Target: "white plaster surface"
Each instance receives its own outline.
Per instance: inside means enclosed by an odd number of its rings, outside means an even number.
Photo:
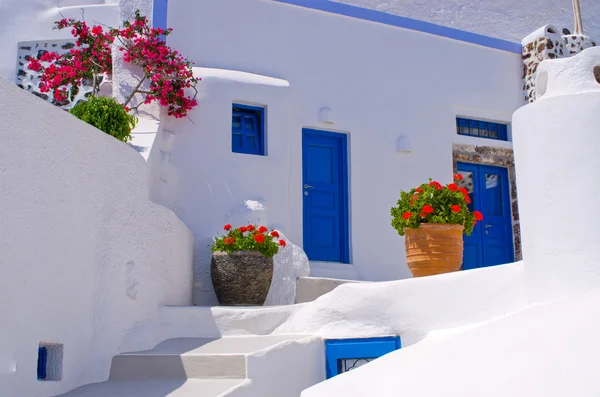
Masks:
[[[527,1],[513,0],[492,1],[488,0],[472,0],[468,2],[461,0],[333,0],[338,2],[354,5],[430,22],[503,39],[518,42],[535,28],[550,23],[557,26],[560,32],[566,26],[572,33],[574,29],[573,12],[570,1],[542,0],[531,0]],[[595,0],[580,0],[584,32],[593,37],[600,37],[600,4]]]
[[[586,49],[580,53],[572,57],[545,61],[541,62],[537,70],[536,75],[538,78],[545,73],[547,82],[543,95],[538,92],[536,100],[546,100],[554,97],[575,94],[579,95],[590,92],[596,93],[600,93],[600,83],[594,78],[594,67],[600,66],[600,47],[593,47]],[[537,107],[525,107],[516,114],[528,113],[533,112],[529,109],[539,109],[536,114],[540,115],[549,116],[547,107],[552,105]],[[520,124],[513,128],[520,128],[524,130],[528,128],[539,128],[529,119],[525,119],[525,123]],[[588,117],[576,117],[584,124],[588,124],[593,120]],[[573,104],[570,109],[578,109],[578,105]],[[566,118],[563,114],[554,116],[558,118]],[[521,132],[522,136],[527,132]],[[579,142],[574,145],[582,144]],[[536,117],[532,115],[530,117]]]
[[[0,78],[0,106],[3,110],[0,155],[0,265],[4,275],[0,279],[0,316],[3,320],[0,333],[0,395],[5,396],[47,397],[59,394],[86,383],[102,381],[108,376],[112,356],[122,351],[148,349],[162,340],[149,325],[157,318],[159,305],[186,305],[191,303],[192,252],[193,241],[191,233],[171,211],[149,200],[146,179],[147,165],[133,149],[5,80]],[[41,382],[36,379],[37,349],[40,342],[63,344],[62,380],[58,382]]]
[[[280,247],[279,251],[274,258],[274,271],[271,286],[264,305],[289,305],[295,303],[296,293],[296,282],[298,278],[310,275],[310,267],[308,258],[302,249],[289,240],[283,233],[280,233],[280,238],[286,241],[286,247]]]
[[[178,24],[168,43],[197,63],[221,69],[197,69],[197,75],[205,78],[200,84],[199,106],[190,113],[191,120],[165,120],[149,160],[155,180],[151,192],[153,199],[173,209],[195,233],[197,240],[196,270],[207,275],[208,251],[205,247],[227,218],[227,214],[244,199],[258,200],[267,207],[269,224],[284,232],[289,239],[302,248],[302,209],[301,132],[303,127],[331,130],[349,134],[350,186],[351,261],[358,278],[375,281],[411,277],[404,258],[403,240],[389,224],[389,210],[398,200],[400,190],[413,187],[432,177],[446,183],[452,179],[452,144],[456,135],[454,107],[471,109],[472,114],[505,114],[509,123],[510,116],[523,102],[521,88],[522,63],[519,55],[412,31],[268,1],[225,0],[217,2],[201,0],[193,2],[172,1],[169,5],[169,25]],[[231,103],[238,102],[266,106],[267,130],[267,157],[231,153]],[[204,293],[196,297],[199,304],[214,304],[208,277],[196,281]],[[411,140],[412,155],[403,155],[396,152],[397,137],[405,135]],[[323,125],[319,121],[320,110],[328,106],[335,115],[334,124]],[[238,31],[244,31],[247,40],[261,42],[262,46],[239,46]],[[155,149],[165,143],[169,154],[162,154]],[[194,23],[180,23],[189,16],[194,15]],[[459,59],[465,62],[440,62],[439,59]],[[373,249],[374,232],[377,239],[377,249]],[[260,76],[276,77],[284,82]]]
[[[517,179],[524,261],[529,297],[533,302],[597,287],[600,282],[598,265],[600,232],[596,226],[599,219],[594,207],[594,199],[598,194],[597,171],[600,167],[600,159],[597,154],[600,149],[597,126],[600,122],[600,84],[594,80],[593,65],[600,65],[600,48],[590,48],[571,58],[542,62],[539,70],[548,72],[548,87],[546,93],[533,104],[521,108],[514,115],[515,160],[517,168]]]
[[[596,358],[600,353],[600,344],[595,343],[600,327],[600,290],[595,290],[584,295],[578,295],[525,309],[519,312],[448,337],[426,340],[416,345],[394,352],[357,369],[317,385],[303,392],[301,397],[350,396],[386,396],[413,395],[423,397],[456,396],[479,397],[483,395],[492,397],[509,396],[521,397],[528,396],[560,397],[565,396],[593,397],[597,395],[600,388],[600,378],[596,375],[600,368]]]
[[[523,262],[513,264],[430,277],[388,282],[345,284],[312,302],[295,305],[253,308],[247,307],[166,307],[161,309],[156,332],[166,339],[177,337],[214,338],[224,335],[287,335],[296,334],[321,336],[329,338],[346,337],[366,337],[386,335],[401,335],[403,347],[416,343],[433,331],[445,330],[490,320],[522,309],[527,304],[523,272]]]

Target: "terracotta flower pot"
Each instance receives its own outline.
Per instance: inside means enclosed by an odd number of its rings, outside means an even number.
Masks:
[[[269,258],[257,251],[237,251],[230,254],[223,252],[213,252],[211,262],[211,276],[214,289],[220,305],[233,306],[263,306],[270,288],[273,275],[273,258]]]
[[[454,224],[436,224],[422,223],[418,229],[405,228],[405,244],[407,263],[414,277],[421,277],[457,271],[461,269],[463,258],[463,226]]]

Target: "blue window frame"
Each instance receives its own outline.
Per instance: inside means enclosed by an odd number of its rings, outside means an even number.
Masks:
[[[153,0],[152,24],[154,28],[160,28],[166,31],[167,27],[167,18],[168,4],[168,0]],[[164,41],[166,36],[161,36]]]
[[[325,340],[326,370],[327,379],[356,368],[361,365],[365,364],[393,351],[397,350],[401,348],[401,341],[398,336],[388,337],[361,339],[347,339]]]
[[[42,346],[38,348],[38,352],[37,373],[37,379],[40,380],[45,380],[47,376],[47,348]]]
[[[456,123],[457,133],[460,135],[472,136],[505,141],[508,141],[507,125],[503,124],[478,120],[462,118],[456,118]]]
[[[239,153],[261,155],[265,155],[264,108],[238,104],[233,104],[232,115],[232,152]]]

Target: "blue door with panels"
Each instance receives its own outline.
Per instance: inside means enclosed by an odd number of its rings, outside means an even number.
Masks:
[[[458,185],[468,190],[471,201],[468,209],[480,211],[483,215],[483,221],[478,222],[470,236],[464,236],[463,270],[499,265],[514,262],[514,256],[512,225],[512,210],[510,204],[510,191],[507,168],[467,163],[457,163],[458,173],[462,175],[463,179]]]
[[[303,243],[305,252],[310,260],[349,263],[348,220],[348,201],[347,138],[344,134],[308,129],[303,129],[302,139],[303,199]]]

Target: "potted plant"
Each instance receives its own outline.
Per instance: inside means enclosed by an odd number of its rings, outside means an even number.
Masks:
[[[463,233],[470,236],[476,223],[484,218],[479,211],[470,211],[468,206],[471,202],[467,189],[457,186],[463,177],[459,174],[454,176],[454,182],[443,186],[430,178],[429,183],[425,183],[407,192],[402,191],[396,207],[391,208],[392,224],[400,236],[405,236],[405,246],[407,263],[414,277],[419,277],[461,270],[463,255]]]
[[[263,305],[269,291],[273,275],[273,256],[278,252],[279,248],[287,246],[285,240],[279,238],[279,233],[275,230],[270,231],[264,226],[250,225],[234,228],[228,223],[224,228],[226,235],[216,237],[212,247],[211,272],[212,283],[220,305],[247,306],[259,306]]]

